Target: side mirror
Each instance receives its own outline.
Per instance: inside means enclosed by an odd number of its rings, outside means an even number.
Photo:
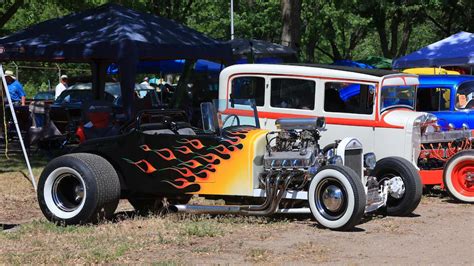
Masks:
[[[213,133],[217,133],[219,128],[218,124],[217,113],[214,105],[210,102],[204,102],[200,105],[202,117],[203,129],[204,131]]]

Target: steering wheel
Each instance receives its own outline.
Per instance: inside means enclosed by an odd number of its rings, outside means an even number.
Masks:
[[[225,125],[228,120],[230,120],[230,118],[234,118],[233,119],[230,125],[228,126],[232,126],[234,123],[234,121],[237,121],[237,125],[235,126],[240,126],[240,120],[238,116],[234,114],[231,114],[227,116],[224,120],[222,125],[223,129]]]
[[[406,108],[411,110],[415,110],[416,109],[412,106],[406,105],[393,105],[388,107],[387,107],[382,110],[381,112],[383,112],[394,109],[399,108]]]

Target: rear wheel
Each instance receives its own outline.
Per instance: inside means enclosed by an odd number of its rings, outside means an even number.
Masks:
[[[311,181],[308,193],[308,198],[311,212],[319,224],[330,229],[339,230],[347,230],[351,229],[360,222],[364,213],[366,201],[366,197],[363,185],[360,179],[352,169],[344,166],[330,165],[321,168]]]
[[[381,184],[388,180],[389,193],[387,201],[386,211],[388,215],[399,216],[405,216],[413,212],[417,207],[421,200],[422,194],[422,188],[421,179],[417,170],[408,160],[400,157],[387,157],[378,161],[371,175],[376,177],[378,182]]]
[[[443,181],[447,191],[455,200],[462,202],[470,203],[474,203],[474,151],[470,150],[466,150],[458,153],[449,160],[446,165],[443,174]]]
[[[115,170],[109,162],[102,157],[92,154],[79,153],[61,156],[51,161],[45,168],[41,175],[38,185],[38,200],[41,210],[48,220],[64,224],[84,224],[98,221],[104,218],[110,218],[114,213],[120,198],[120,184],[118,176]]]

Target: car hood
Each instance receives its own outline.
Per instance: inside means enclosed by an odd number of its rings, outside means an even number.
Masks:
[[[382,121],[387,124],[392,126],[399,127],[407,128],[408,127],[412,127],[413,124],[416,119],[427,114],[428,113],[422,112],[418,112],[406,109],[405,109],[399,108],[401,109],[395,109],[387,111],[385,111],[382,115]]]
[[[453,124],[455,129],[460,129],[464,123],[468,125],[470,129],[474,128],[474,110],[461,110],[457,111],[446,111],[432,112],[438,119],[438,123],[444,131],[448,129],[448,125],[449,123]]]

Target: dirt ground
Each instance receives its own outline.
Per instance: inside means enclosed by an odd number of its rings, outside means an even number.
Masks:
[[[128,203],[121,202],[115,220],[92,226],[79,226],[59,227],[45,221],[37,204],[35,194],[25,177],[17,172],[0,172],[0,224],[0,264],[39,263],[153,263],[170,265],[179,264],[237,263],[278,264],[286,263],[355,264],[472,264],[474,260],[474,205],[452,203],[444,194],[425,196],[412,217],[392,217],[370,216],[352,232],[336,232],[320,228],[308,217],[290,217],[282,216],[267,218],[222,216],[217,217],[170,214],[165,216],[137,217]]]

